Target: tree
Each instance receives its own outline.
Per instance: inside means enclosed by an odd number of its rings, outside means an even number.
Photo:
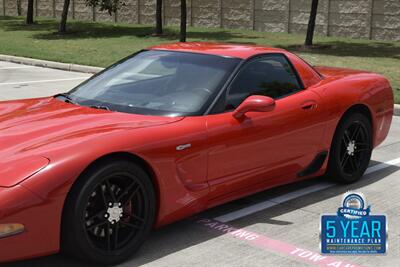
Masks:
[[[180,42],[186,42],[186,37],[187,33],[186,31],[187,17],[187,13],[186,0],[181,0],[181,14],[180,31]]]
[[[66,32],[66,26],[68,15],[69,8],[70,2],[70,0],[64,0],[63,10],[62,12],[61,19],[59,27],[59,31],[58,32],[62,34]]]
[[[117,11],[120,7],[125,5],[125,3],[121,0],[86,0],[86,5],[88,6],[95,7],[99,6],[100,11],[107,11],[110,15],[110,16]],[[67,30],[66,25],[67,21],[70,2],[70,0],[64,0],[64,3],[63,10],[59,27],[59,33],[65,33]]]
[[[17,0],[17,15],[20,16],[22,15],[21,4],[21,0]]]
[[[27,15],[26,20],[26,24],[30,25],[33,24],[34,24],[33,15],[34,4],[34,0],[28,0]]]
[[[157,0],[156,3],[156,32],[154,32],[158,35],[162,35],[163,33],[162,13],[162,0]]]
[[[122,6],[125,6],[125,4],[124,0],[86,0],[86,4],[87,6],[96,7],[98,6],[100,11],[107,11],[111,17],[112,13],[116,13],[118,9]]]
[[[308,47],[313,45],[313,38],[315,29],[315,25],[317,13],[318,5],[318,0],[312,0],[311,7],[307,31],[307,33],[304,46]]]

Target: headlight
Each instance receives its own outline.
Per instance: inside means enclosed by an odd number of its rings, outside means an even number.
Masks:
[[[11,223],[9,224],[0,224],[0,239],[21,233],[24,231],[24,225],[17,223]]]

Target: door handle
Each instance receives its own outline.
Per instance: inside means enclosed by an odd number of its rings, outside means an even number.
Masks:
[[[301,105],[301,108],[304,110],[309,110],[313,109],[317,107],[317,105],[316,101],[307,101]]]

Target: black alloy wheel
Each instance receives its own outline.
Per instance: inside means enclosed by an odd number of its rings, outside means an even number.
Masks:
[[[148,208],[142,205],[146,197],[144,187],[138,182],[137,178],[124,173],[117,173],[112,176],[107,178],[99,184],[89,198],[85,214],[85,219],[86,233],[93,246],[108,251],[117,250],[122,247],[130,240],[134,237],[136,233],[144,228],[144,223],[147,216]]]
[[[79,179],[72,189],[68,197],[64,212],[62,225],[63,227],[62,246],[66,252],[86,261],[98,264],[115,264],[123,261],[132,256],[144,241],[153,226],[155,215],[155,195],[151,179],[140,167],[128,161],[120,160],[103,164],[97,164],[86,172]]]
[[[328,176],[337,181],[345,183],[351,183],[360,179],[368,166],[371,157],[372,149],[372,128],[371,123],[366,115],[359,113],[353,113],[346,116],[340,123],[335,133],[331,148],[328,166]]]
[[[347,175],[351,175],[360,171],[361,165],[369,155],[370,147],[369,139],[369,135],[366,128],[364,124],[360,123],[359,121],[355,121],[345,130],[342,138],[340,154],[340,165],[342,172],[346,173]]]

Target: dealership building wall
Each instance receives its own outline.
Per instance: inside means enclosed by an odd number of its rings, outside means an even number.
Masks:
[[[272,32],[304,33],[307,26],[311,0],[187,0],[188,10],[188,24],[192,26],[226,28],[249,29]],[[400,0],[319,0],[319,6],[316,29],[317,35],[330,36],[338,36],[382,40],[400,40]],[[107,13],[85,6],[85,0],[71,0],[69,16],[77,20],[113,21],[140,24],[154,24],[155,10],[155,0],[125,0],[126,5],[121,8],[115,15],[111,16]],[[35,12],[36,16],[60,18],[64,0],[35,0]],[[180,0],[164,0],[163,18],[166,25],[178,25],[180,13]],[[17,14],[16,0],[0,0],[0,14],[13,15]],[[27,0],[22,0],[22,13],[26,12]]]

